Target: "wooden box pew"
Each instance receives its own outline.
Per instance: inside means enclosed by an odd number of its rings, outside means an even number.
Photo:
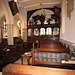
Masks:
[[[46,67],[32,66],[25,65],[15,64],[8,64],[7,66],[3,68],[2,75],[75,75],[75,70],[63,69],[56,68]]]
[[[23,42],[23,52],[24,54],[27,50],[27,42]]]
[[[71,60],[71,56],[68,49],[52,49],[40,48],[36,49],[36,53],[34,50],[34,44],[33,44],[32,57],[32,64],[34,65],[38,64],[42,64],[55,65],[74,65],[75,67],[75,64],[67,63],[62,63],[62,60]]]
[[[61,63],[63,58],[65,60],[70,60],[70,56],[71,58],[70,54],[66,53],[55,53],[43,52],[38,52],[37,53],[35,52],[33,57],[32,55],[33,60],[32,58],[33,65],[36,64],[56,64],[54,65],[58,64],[58,65],[63,63]]]
[[[9,45],[8,44],[7,49],[10,49],[10,54],[11,62],[14,62],[17,58],[17,50],[16,45]]]
[[[0,50],[0,61],[1,65],[7,64],[6,63],[6,61],[5,63],[6,59],[6,51],[1,49]]]
[[[71,58],[70,54],[66,53],[55,53],[43,52],[36,52],[38,53],[34,53],[34,64],[51,64],[55,65],[53,64],[57,65],[58,63],[58,65],[62,64],[62,62],[61,64],[62,60],[70,60],[70,56]]]
[[[62,45],[46,45],[48,44],[40,46],[40,48],[48,48],[59,49],[63,49],[61,48],[65,49],[66,47]]]
[[[7,47],[6,45],[0,45],[0,49],[3,49]]]
[[[10,61],[10,49],[0,49],[0,64],[3,66],[9,63]]]
[[[5,42],[1,42],[0,45],[7,45],[9,43]]]
[[[40,44],[40,48],[49,48],[58,49],[62,49],[60,48],[65,49],[67,49],[65,48],[67,47],[62,44],[58,42],[57,43],[53,42],[45,42],[42,44]]]
[[[23,43],[19,43],[18,45],[17,43],[17,48],[19,51],[20,55],[21,55],[25,52],[23,47]]]

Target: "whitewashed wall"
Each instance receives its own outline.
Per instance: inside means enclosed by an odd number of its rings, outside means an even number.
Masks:
[[[66,11],[64,13],[65,13],[65,16],[62,16],[64,20],[65,19],[65,21],[63,20],[63,23],[61,23],[61,29],[60,29],[60,38],[62,38],[62,39],[75,43],[75,0],[74,0],[74,10],[71,12],[71,19],[69,19],[69,17],[67,17],[67,6],[65,8],[64,10]],[[64,0],[61,1],[64,1]],[[66,1],[65,1],[66,2]],[[67,4],[66,5],[67,5]],[[62,15],[62,14],[61,14]],[[63,29],[64,29],[64,30]],[[64,31],[64,32],[63,32]]]

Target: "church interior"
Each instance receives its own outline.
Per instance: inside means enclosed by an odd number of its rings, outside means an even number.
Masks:
[[[0,0],[0,75],[75,75],[75,21],[75,0]],[[16,63],[17,62],[19,63]]]

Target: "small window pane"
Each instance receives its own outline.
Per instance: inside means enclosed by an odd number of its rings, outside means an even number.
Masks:
[[[31,36],[31,29],[28,29],[28,36]]]
[[[46,31],[46,35],[52,35],[52,29],[51,28],[47,28]]]
[[[45,35],[45,30],[46,29],[42,28],[40,30],[40,35]]]
[[[6,38],[7,36],[7,30],[6,21],[3,21],[4,27],[3,34],[3,38]]]
[[[54,28],[53,31],[53,35],[58,35],[59,33],[59,28]]]
[[[37,27],[35,30],[34,28],[34,35],[37,36],[39,35],[39,31]]]

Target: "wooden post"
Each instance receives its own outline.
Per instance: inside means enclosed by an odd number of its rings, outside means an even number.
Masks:
[[[33,44],[32,55],[32,65],[34,65],[34,42]]]
[[[39,48],[39,40],[37,43],[37,48]]]
[[[52,37],[53,35],[53,26],[52,28]]]
[[[45,36],[46,34],[46,29],[48,28],[45,28]]]
[[[38,40],[36,40],[37,46],[37,48],[39,48],[39,44]]]

